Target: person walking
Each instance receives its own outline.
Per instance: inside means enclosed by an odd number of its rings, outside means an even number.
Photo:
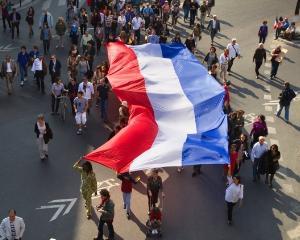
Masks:
[[[260,68],[263,62],[266,62],[266,51],[264,47],[263,43],[259,43],[258,47],[255,51],[255,52],[253,56],[253,62],[255,62],[255,67],[256,79],[258,79],[260,74],[259,71]]]
[[[279,65],[282,62],[283,58],[281,55],[281,46],[277,46],[276,48],[272,50],[271,55],[271,74],[270,76],[271,80],[276,77],[278,71]]]
[[[114,213],[115,213],[114,209],[115,205],[113,201],[111,200],[109,191],[106,189],[102,189],[100,192],[101,201],[100,205],[97,206],[97,211],[101,213],[98,226],[98,233],[97,237],[94,238],[94,240],[102,240],[103,238],[103,230],[104,224],[106,224],[108,228],[109,234],[108,239],[110,240],[114,240],[114,234],[115,236],[113,225]]]
[[[0,4],[1,12],[2,16],[3,30],[5,33],[7,28],[6,25],[6,21],[10,30],[11,30],[11,25],[9,12],[10,4],[6,1],[1,1]]]
[[[251,146],[253,146],[258,140],[260,136],[267,136],[268,134],[268,130],[264,115],[258,115],[257,119],[254,121],[250,134],[250,139],[252,136]]]
[[[240,49],[239,44],[238,44],[236,39],[234,37],[231,42],[227,46],[227,48],[229,52],[229,59],[227,72],[228,71],[230,75],[231,69],[232,68],[235,58],[241,59],[240,58]]]
[[[35,12],[33,7],[32,6],[30,7],[29,8],[27,12],[26,19],[25,19],[28,25],[29,29],[29,38],[31,38],[32,37],[34,33],[33,31],[34,17]]]
[[[205,26],[205,20],[207,9],[206,0],[204,0],[200,6],[199,8],[200,12],[200,24],[202,29],[206,28],[205,27],[204,24]]]
[[[191,0],[184,0],[183,4],[184,18],[184,22],[186,22],[187,18],[188,20],[190,10]]]
[[[269,144],[265,143],[265,138],[264,136],[260,136],[258,142],[254,144],[254,145],[251,152],[251,159],[253,166],[253,182],[255,182],[260,179],[260,175],[258,169],[262,160],[262,158],[264,154],[268,149],[268,145]]]
[[[78,15],[80,30],[82,36],[87,30],[88,18],[88,17],[86,9],[82,7],[80,10],[79,14]]]
[[[32,66],[31,71],[35,73],[34,74],[37,82],[38,91],[39,89],[42,93],[43,94],[45,93],[44,80],[44,78],[47,73],[47,66],[45,62],[44,56],[40,54],[39,54],[38,58],[35,59]]]
[[[195,22],[195,17],[196,19],[198,9],[199,7],[198,3],[194,0],[191,0],[190,7],[190,27],[194,26]]]
[[[279,168],[279,160],[281,156],[279,149],[278,151],[278,146],[275,144],[273,144],[267,152],[266,151],[263,157],[266,164],[266,173],[265,184],[268,184],[271,189],[273,186],[273,182],[274,176],[276,172]]]
[[[17,74],[17,69],[16,65],[14,61],[11,57],[10,55],[7,55],[4,61],[2,62],[1,67],[1,74],[2,78],[4,78],[6,82],[7,91],[8,95],[11,95],[13,90],[13,82]]]
[[[37,142],[40,158],[43,162],[46,159],[48,159],[48,144],[51,138],[52,140],[53,138],[53,133],[48,123],[46,122],[43,114],[39,114],[37,117],[37,120],[34,126],[34,131],[36,135],[37,139]]]
[[[50,59],[49,68],[49,73],[51,77],[51,80],[52,84],[55,82],[56,78],[60,77],[61,71],[61,67],[62,67],[60,62],[56,57],[56,55],[52,55]]]
[[[93,171],[92,165],[90,162],[86,161],[85,162],[81,164],[82,159],[79,159],[73,166],[74,169],[78,171],[81,175],[81,184],[80,191],[84,200],[85,200],[86,216],[88,220],[91,218],[92,214],[92,195],[94,192],[96,196],[97,194],[97,182],[95,174]]]
[[[232,225],[232,215],[234,206],[239,202],[239,206],[243,205],[242,204],[242,200],[244,196],[244,187],[241,183],[241,179],[240,176],[232,176],[231,173],[233,171],[229,170],[228,173],[227,180],[228,178],[228,187],[226,188],[225,195],[225,201],[227,205],[227,213],[228,225]]]
[[[60,48],[58,47],[64,48],[64,43],[63,39],[67,29],[67,26],[63,18],[64,17],[59,17],[57,22],[55,26],[56,34],[57,34],[59,38],[58,42],[56,46],[56,48]]]
[[[158,171],[157,169],[153,169],[152,171],[151,169],[151,174],[148,178],[147,183],[147,187],[148,205],[148,209],[150,213],[151,208],[156,206],[157,202],[158,202],[159,192],[161,191],[162,196],[164,199],[165,195],[163,189],[162,178],[158,175]]]
[[[27,75],[27,69],[29,62],[30,58],[28,52],[27,54],[26,47],[22,45],[21,50],[18,54],[17,61],[19,66],[20,80],[20,85],[22,86],[24,85],[24,81],[26,81]]]
[[[74,104],[74,100],[77,96],[78,88],[78,83],[77,83],[75,78],[70,78],[68,85],[67,84],[68,95],[71,103],[72,111],[73,116],[75,116],[75,109],[73,105]]]
[[[44,23],[40,33],[40,39],[43,43],[44,55],[45,55],[49,54],[50,46],[50,42],[52,38],[51,32],[49,27],[47,23]]]
[[[76,134],[78,135],[82,135],[82,129],[85,125],[86,127],[87,118],[86,114],[88,107],[88,103],[87,99],[83,97],[83,93],[80,89],[77,94],[77,96],[74,100],[73,105],[75,113],[75,119],[77,126],[77,130]]]
[[[20,217],[16,215],[16,210],[14,209],[10,209],[8,212],[8,217],[4,218],[1,223],[0,226],[0,237],[3,237],[0,239],[4,239],[11,240],[9,239],[21,240],[22,236],[23,237],[25,230],[25,224],[23,218]]]
[[[229,60],[229,51],[228,49],[224,49],[224,52],[220,55],[219,59],[220,69],[221,70],[220,73],[220,77],[223,81],[224,83],[227,82],[227,72]]]
[[[51,115],[58,115],[58,111],[59,107],[60,99],[61,96],[65,90],[64,85],[60,79],[56,77],[52,85],[51,90]]]
[[[79,84],[78,91],[84,92],[82,93],[85,95],[83,95],[86,100],[87,98],[88,103],[88,107],[87,111],[89,114],[89,109],[90,109],[92,105],[92,101],[94,97],[94,87],[92,83],[90,82],[88,82],[88,80],[86,76],[83,76],[82,80],[84,81]]]
[[[12,34],[12,40],[14,40],[15,32],[15,30],[16,28],[17,38],[19,38],[19,28],[21,17],[20,13],[17,12],[15,7],[14,9],[13,7],[13,10],[11,14],[10,13],[10,18]]]
[[[81,42],[80,44],[82,48],[82,53],[84,53],[87,48],[88,42],[92,40],[93,40],[93,38],[91,34],[90,35],[88,31],[86,31],[85,31],[83,36],[82,34]]]
[[[140,33],[143,23],[143,19],[141,18],[139,13],[136,13],[135,17],[132,20],[132,28],[134,32],[134,34],[137,40],[137,44],[141,43],[140,42],[141,32]]]
[[[216,53],[216,49],[213,45],[212,47],[211,45],[210,50],[206,55],[203,61],[207,63],[207,67],[208,71],[210,71],[212,67],[212,65],[217,64],[219,62],[218,57]]]
[[[267,36],[268,34],[268,30],[267,21],[265,20],[260,27],[258,32],[259,42],[259,43],[263,43],[264,45]]]
[[[278,118],[280,116],[283,109],[284,107],[285,111],[285,120],[288,124],[289,120],[289,110],[291,101],[296,97],[296,93],[290,88],[290,84],[289,82],[285,82],[284,84],[284,88],[280,94],[279,97],[279,103],[278,108],[276,113],[275,113]]]
[[[218,19],[217,20],[217,15],[213,15],[213,17],[209,22],[208,27],[207,25],[207,30],[210,32],[211,42],[213,45],[215,35],[219,32],[220,32],[220,23]]]
[[[108,104],[108,96],[110,89],[107,78],[102,78],[100,81],[99,85],[97,88],[98,98],[99,96],[100,102],[100,107],[101,119],[105,122],[109,121],[108,120],[107,112]]]
[[[130,172],[125,172],[127,173],[118,174],[117,177],[119,179],[122,181],[121,185],[121,189],[123,196],[124,209],[126,209],[127,218],[130,219],[131,211],[131,207],[130,209],[131,203],[131,198],[132,188],[132,184],[136,184],[138,182],[128,173]]]

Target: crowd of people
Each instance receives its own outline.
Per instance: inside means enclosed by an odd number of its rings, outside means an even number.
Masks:
[[[230,164],[224,166],[224,176],[227,184],[225,198],[228,210],[228,223],[232,225],[232,211],[237,202],[243,199],[243,186],[241,182],[240,169],[247,160],[251,160],[253,168],[253,182],[257,182],[263,173],[265,177],[265,183],[272,187],[274,175],[279,168],[280,151],[277,145],[268,146],[264,138],[268,135],[268,130],[264,115],[259,115],[253,124],[251,132],[247,134],[244,128],[244,110],[233,111],[230,104],[230,82],[228,78],[231,74],[233,65],[241,56],[241,48],[236,38],[232,38],[222,53],[218,55],[214,40],[216,35],[221,31],[221,24],[217,16],[211,14],[214,4],[213,0],[204,1],[200,3],[194,0],[185,0],[182,4],[177,0],[156,1],[151,4],[134,1],[127,3],[123,1],[87,1],[88,8],[78,6],[78,1],[67,0],[66,18],[60,17],[56,20],[46,8],[38,18],[39,34],[42,48],[34,46],[29,51],[26,46],[21,46],[16,60],[8,54],[0,67],[0,76],[5,79],[8,95],[13,94],[13,87],[14,79],[19,76],[19,85],[23,86],[31,75],[29,71],[33,72],[32,76],[36,82],[37,90],[45,94],[45,77],[49,74],[51,81],[51,115],[58,115],[60,99],[63,94],[69,98],[72,112],[77,126],[76,133],[81,136],[87,126],[88,117],[93,104],[99,108],[101,118],[104,123],[108,123],[108,100],[111,87],[107,77],[109,66],[107,61],[95,64],[95,59],[105,51],[102,46],[108,42],[119,41],[129,45],[148,43],[154,44],[161,43],[171,43],[184,44],[193,54],[197,55],[197,45],[201,40],[203,31],[207,30],[211,39],[211,44],[208,52],[203,59],[209,73],[224,86],[225,93],[224,104],[224,111],[228,116],[228,129]],[[110,193],[105,189],[97,193],[97,182],[91,163],[80,160],[74,164],[74,168],[80,172],[82,182],[81,191],[85,204],[87,219],[91,218],[92,203],[91,199],[93,194],[100,194],[101,201],[96,209],[101,213],[96,240],[103,239],[103,225],[107,224],[109,232],[109,239],[114,239],[113,219],[114,215],[114,204],[110,197]],[[149,176],[147,186],[148,208],[149,220],[147,225],[151,229],[155,229],[154,233],[159,232],[159,227],[161,223],[161,213],[157,206],[159,193],[164,197],[162,180],[155,168]],[[34,126],[40,157],[44,162],[48,157],[48,143],[53,137],[52,129],[46,121],[44,115],[39,114]],[[1,4],[3,27],[4,32],[9,27],[12,39],[19,36],[21,16],[15,8],[11,9],[10,1],[2,0]],[[253,56],[256,79],[260,76],[259,70],[263,62],[267,61],[267,54],[264,45],[269,32],[267,20],[263,22],[258,31],[259,44]],[[129,220],[131,215],[131,199],[132,185],[138,183],[140,179],[135,179],[128,173],[117,175],[122,182],[121,189],[123,195],[124,209]],[[8,219],[3,220],[1,227],[7,235],[21,239],[25,226],[21,219],[15,218],[15,210],[10,210]],[[279,97],[279,108],[275,114],[279,116],[285,107],[285,120],[289,122],[289,106],[296,94],[287,81]],[[280,17],[274,26],[276,39],[282,34],[285,38],[293,39],[295,31],[295,23],[289,24],[288,19]],[[120,105],[118,122],[113,128],[108,140],[114,137],[128,122],[129,116],[128,103],[124,101]],[[282,58],[280,45],[270,52],[272,68],[270,75],[271,79],[275,78]],[[192,32],[183,42],[181,34],[175,30],[182,7],[184,22],[188,21]],[[35,23],[35,8],[29,7],[25,19],[28,25],[28,35],[31,39],[34,34],[33,27]],[[53,40],[56,49],[64,49],[69,42],[70,46],[66,59],[58,59],[54,53]],[[14,219],[18,219],[21,230],[16,233],[12,232]],[[62,81],[62,69],[66,61],[68,82]],[[201,173],[201,165],[194,167],[193,177]],[[58,39],[52,38],[55,33]],[[178,168],[179,173],[184,168]],[[171,39],[170,31],[174,35]]]

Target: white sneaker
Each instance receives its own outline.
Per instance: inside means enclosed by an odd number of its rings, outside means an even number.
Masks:
[[[20,85],[23,86],[24,85],[24,81],[21,81]]]
[[[24,77],[24,82],[28,80],[26,79],[28,78]]]

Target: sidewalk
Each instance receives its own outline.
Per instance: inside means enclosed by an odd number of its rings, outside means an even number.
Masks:
[[[295,22],[296,26],[296,35],[297,35],[295,40],[290,41],[282,38],[279,38],[278,40],[285,43],[290,46],[297,47],[295,48],[300,48],[300,15],[294,15],[288,18],[290,23],[293,22]]]

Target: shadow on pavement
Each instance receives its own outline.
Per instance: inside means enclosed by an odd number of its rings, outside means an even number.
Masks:
[[[222,178],[223,167],[204,165],[200,177],[191,178],[191,168],[185,168],[180,174],[176,174],[174,169],[170,168],[164,170],[171,176],[165,180],[164,185],[166,195],[163,212],[163,233],[164,239],[188,239],[192,240],[205,239],[221,240],[226,239],[238,240],[243,239],[271,239],[284,240],[279,227],[282,223],[276,216],[274,211],[285,215],[296,222],[300,214],[299,208],[300,204],[298,200],[291,197],[282,192],[279,185],[276,182],[276,176],[274,185],[276,190],[272,190],[262,182],[256,183],[252,183],[251,178],[252,174],[251,167],[251,163],[247,161],[242,167],[241,172],[242,179],[245,189],[243,205],[241,208],[235,207],[233,214],[234,226],[227,226],[226,206],[224,200],[225,184]],[[263,224],[257,224],[258,219]]]

